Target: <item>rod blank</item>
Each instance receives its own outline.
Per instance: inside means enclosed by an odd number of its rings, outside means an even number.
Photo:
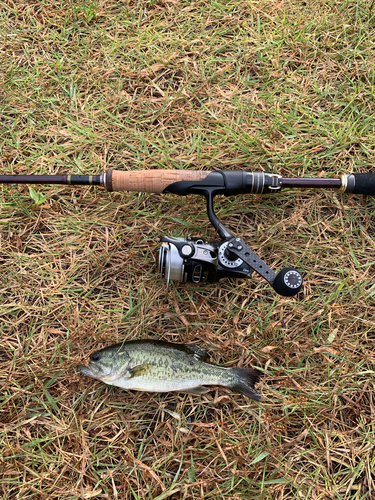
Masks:
[[[342,183],[341,179],[325,178],[282,178],[282,188],[292,188],[296,187],[305,188],[340,188]]]

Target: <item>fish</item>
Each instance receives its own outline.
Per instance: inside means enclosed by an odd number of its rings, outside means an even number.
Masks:
[[[193,345],[172,343],[158,340],[142,339],[128,341],[107,347],[92,354],[87,366],[81,365],[76,368],[84,375],[99,380],[107,384],[130,390],[162,393],[175,391],[193,394],[203,394],[209,391],[212,386],[221,386],[242,394],[257,401],[261,401],[261,396],[256,390],[254,386],[263,375],[259,370],[239,367],[223,367],[207,362],[208,354],[206,349]]]

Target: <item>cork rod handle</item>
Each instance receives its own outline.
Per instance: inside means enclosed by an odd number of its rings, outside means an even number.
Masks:
[[[106,189],[109,191],[129,191],[155,193],[162,193],[166,187],[173,183],[181,181],[199,181],[204,179],[211,173],[206,171],[188,170],[154,170],[132,171],[118,171],[109,169],[106,173]]]

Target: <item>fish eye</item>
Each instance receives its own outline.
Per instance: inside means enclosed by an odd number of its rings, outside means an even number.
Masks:
[[[100,360],[100,356],[101,357],[99,353],[96,353],[91,356],[91,360],[95,362]]]

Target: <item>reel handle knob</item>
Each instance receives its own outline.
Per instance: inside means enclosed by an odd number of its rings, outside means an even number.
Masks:
[[[285,296],[293,296],[299,293],[302,287],[303,281],[302,276],[295,268],[286,267],[279,272],[276,277],[273,283],[273,287],[276,292],[280,295]]]

